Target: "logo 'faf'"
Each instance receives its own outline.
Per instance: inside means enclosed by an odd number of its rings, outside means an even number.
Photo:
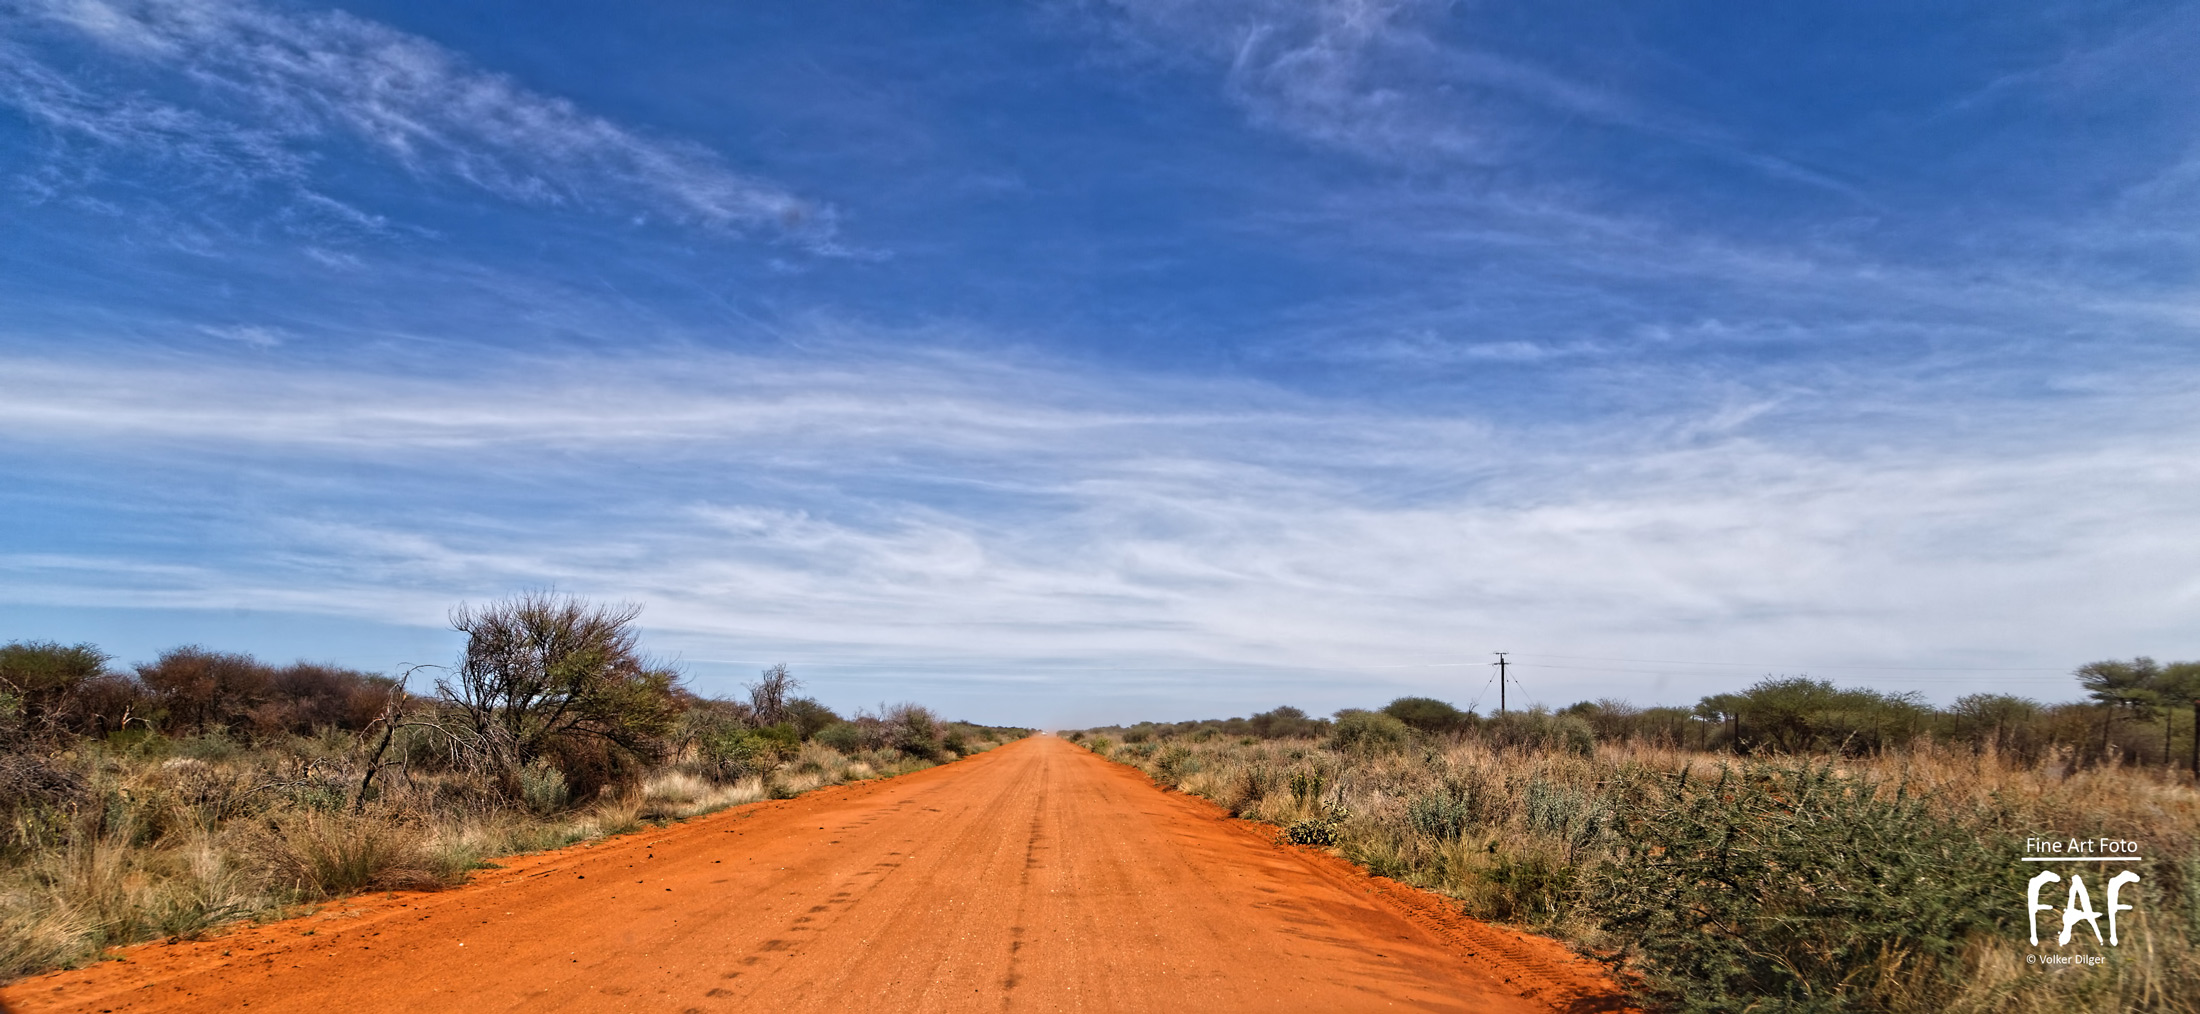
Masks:
[[[2068,946],[2081,922],[2091,931],[2097,942],[2114,946],[2120,943],[2117,913],[2134,909],[2120,900],[2124,889],[2142,880],[2138,872],[2126,869],[2107,878],[2105,910],[2096,910],[2082,873],[2071,872],[2064,899],[2060,931],[2055,937],[2056,946]],[[2061,853],[2041,856],[2025,856],[2022,863],[2082,862],[2106,863],[2139,863],[2137,842],[2112,838],[2058,840],[2027,838],[2026,852]],[[2043,870],[2029,879],[2026,898],[2031,944],[2040,945],[2040,913],[2055,911],[2055,906],[2040,901],[2044,886],[2062,881],[2064,877],[2053,870]],[[2104,937],[2101,924],[2104,915],[2108,926]]]

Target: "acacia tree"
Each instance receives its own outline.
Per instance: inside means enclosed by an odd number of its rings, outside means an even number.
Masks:
[[[13,642],[0,647],[0,722],[12,720],[27,729],[48,732],[71,721],[78,693],[88,684],[101,678],[110,657],[89,643],[65,646],[52,642]]]
[[[1702,742],[1705,749],[1709,749],[1708,736],[1710,727],[1732,722],[1732,731],[1729,738],[1729,747],[1736,755],[1742,752],[1740,717],[1745,698],[1740,695],[1728,693],[1703,697],[1693,709],[1694,715],[1705,723]]]
[[[2195,778],[2200,778],[2200,662],[2173,662],[2162,666],[2155,679],[2155,686],[2164,709],[2165,719],[2165,767],[2168,763],[2168,715],[2173,705],[2189,705],[2193,712],[2193,731],[2190,767]]]
[[[2090,697],[2104,706],[2101,737],[2102,755],[2107,753],[2113,722],[2121,714],[2135,715],[2150,712],[2160,705],[2162,697],[2159,686],[2162,676],[2161,666],[2153,658],[2141,656],[2128,661],[2109,660],[2091,663],[2079,667],[2073,672]]]
[[[519,772],[561,738],[592,737],[635,754],[649,756],[677,719],[676,672],[647,664],[640,654],[632,624],[641,609],[636,605],[595,605],[578,598],[546,592],[531,592],[476,608],[462,605],[451,614],[452,627],[467,635],[467,644],[453,675],[437,681],[437,695],[458,718],[467,740],[503,790],[517,793]]]
[[[1980,749],[1989,744],[1997,753],[2010,754],[2019,749],[2021,731],[2031,725],[2041,712],[2040,704],[2031,700],[2008,694],[1975,693],[1958,698],[1948,710],[1957,732]]]

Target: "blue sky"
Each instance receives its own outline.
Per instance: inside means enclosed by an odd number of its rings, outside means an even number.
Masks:
[[[1490,709],[1489,651],[1514,651],[1527,700],[1681,702],[1781,672],[1951,697],[1980,689],[2068,697],[2068,668],[2106,656],[2200,657],[2200,357],[2194,349],[2200,86],[2184,66],[2200,35],[2199,5],[1148,3],[463,4],[0,0],[0,611],[0,638],[91,639],[131,662],[182,642],[385,669],[450,657],[449,607],[541,586],[642,604],[649,643],[715,693],[780,660],[841,708],[915,697],[979,720],[1052,724],[1243,713],[1289,701],[1318,711],[1423,692]]]

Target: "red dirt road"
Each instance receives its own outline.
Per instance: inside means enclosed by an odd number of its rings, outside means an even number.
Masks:
[[[937,769],[746,806],[660,830],[514,860],[455,891],[370,896],[330,905],[314,916],[240,930],[208,941],[133,947],[121,961],[23,980],[0,990],[7,1012],[290,1011],[336,1014],[395,1011],[1195,1011],[1463,1010],[1499,1013],[1619,1009],[1611,983],[1554,943],[1470,922],[1431,896],[1364,875],[1325,854],[1273,844],[1272,830],[1231,819],[1205,801],[1157,789],[1138,773],[1053,737],[1035,737]]]

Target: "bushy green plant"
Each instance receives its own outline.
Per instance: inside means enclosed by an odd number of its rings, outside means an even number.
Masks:
[[[1446,702],[1432,698],[1408,696],[1395,699],[1383,708],[1382,712],[1422,732],[1438,734],[1460,731],[1470,727],[1475,717]]]
[[[523,804],[533,813],[548,814],[564,808],[570,800],[570,790],[564,775],[555,767],[546,763],[536,763],[521,772],[521,796]]]
[[[1612,933],[1639,953],[1655,988],[1681,1008],[1707,1012],[1865,1009],[1882,973],[1901,975],[1904,990],[1947,984],[1960,972],[1959,951],[1974,936],[2011,934],[2005,872],[2017,865],[2015,855],[1976,832],[1991,816],[1963,825],[1935,811],[1925,798],[1859,775],[1839,775],[1827,766],[1754,766],[1710,784],[1685,785],[1686,777],[1650,779],[1625,799],[1618,817],[1617,856],[1599,869],[1588,902]]]
[[[1327,744],[1332,749],[1348,753],[1369,754],[1388,752],[1403,748],[1411,739],[1411,730],[1405,723],[1390,715],[1358,709],[1347,709],[1338,713]]]
[[[842,723],[842,718],[830,708],[812,698],[804,697],[790,700],[785,705],[786,720],[793,724],[800,738],[804,740],[810,740],[827,727]]]
[[[820,729],[812,739],[817,742],[845,754],[853,754],[862,748],[862,733],[853,723],[839,721],[828,725]]]
[[[1302,808],[1311,807],[1320,800],[1327,786],[1327,777],[1325,772],[1316,766],[1315,768],[1299,768],[1292,770],[1287,779],[1290,792],[1295,803]]]
[[[1245,729],[1255,738],[1268,739],[1320,736],[1327,731],[1329,724],[1326,720],[1311,717],[1297,707],[1281,706],[1270,711],[1256,714],[1243,721]]]
[[[1840,688],[1828,681],[1799,677],[1765,678],[1741,693],[1716,695],[1704,699],[1698,710],[1724,716],[1731,722],[1726,745],[1737,752],[1794,753],[1812,751],[1842,752],[1852,755],[1878,752],[1907,744],[1929,729],[1933,713],[1915,693],[1886,693],[1860,688]]]
[[[1576,715],[1555,715],[1540,709],[1504,713],[1490,720],[1481,727],[1481,736],[1495,746],[1522,749],[1560,751],[1587,757],[1595,751],[1595,735],[1589,723]]]
[[[782,725],[754,728],[728,723],[700,732],[695,739],[698,751],[715,776],[724,781],[767,774],[799,750],[799,742],[791,726]]]
[[[943,725],[935,714],[928,709],[910,702],[891,707],[884,718],[889,737],[889,745],[906,756],[928,760],[939,760],[942,754]]]
[[[15,642],[0,646],[0,702],[7,714],[0,717],[31,730],[76,725],[78,717],[74,699],[82,686],[101,676],[110,657],[91,644],[62,645],[54,642]]]
[[[1341,827],[1350,817],[1349,811],[1339,808],[1328,808],[1318,815],[1294,822],[1285,829],[1284,835],[1287,840],[1295,844],[1327,847],[1339,844]]]
[[[1424,795],[1415,799],[1408,807],[1408,823],[1415,831],[1440,841],[1456,841],[1477,822],[1471,799],[1447,792]]]
[[[1488,885],[1480,894],[1487,906],[1487,915],[1507,921],[1543,922],[1559,914],[1573,889],[1578,875],[1578,867],[1570,865],[1562,858],[1540,850],[1517,850],[1492,844],[1490,864],[1483,873]]]
[[[1184,776],[1198,769],[1198,763],[1191,751],[1185,747],[1172,745],[1162,749],[1154,758],[1154,765],[1158,778],[1165,783],[1172,786],[1178,784]]]

